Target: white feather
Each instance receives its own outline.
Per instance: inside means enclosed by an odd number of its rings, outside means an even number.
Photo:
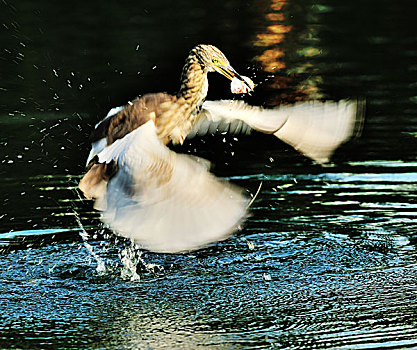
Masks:
[[[363,121],[362,108],[363,104],[356,101],[323,102],[313,101],[281,106],[271,109],[265,109],[261,107],[250,106],[242,101],[225,101],[206,101],[189,136],[204,135],[211,128],[207,125],[215,122],[218,132],[241,133],[250,133],[251,128],[261,132],[274,134],[278,138],[292,146],[300,152],[319,163],[324,163],[328,161],[335,150],[352,136],[357,128]],[[237,127],[238,122],[242,122],[242,128]]]
[[[363,115],[361,110],[362,106],[355,101],[341,101],[337,103],[329,102],[317,102],[314,101],[283,107],[283,111],[287,113],[289,117],[286,123],[273,134],[278,138],[292,146],[298,151],[320,163],[327,163],[335,150],[342,144],[350,139],[357,129],[361,126]]]
[[[208,162],[195,157],[175,153],[167,148],[157,137],[155,125],[150,121],[103,150],[99,155],[100,163],[116,160],[119,167],[117,174],[109,181],[105,197],[98,199],[96,204],[103,213],[103,221],[119,234],[132,239],[144,248],[157,252],[176,253],[200,248],[212,242],[224,239],[234,232],[246,215],[247,200],[238,188],[217,179],[207,171]]]
[[[91,149],[89,155],[87,159],[86,165],[87,167],[93,157],[99,153],[106,147],[107,143],[106,138],[102,138],[102,139],[92,143]]]
[[[88,157],[86,163],[87,166],[91,160],[95,155],[99,153],[106,147],[107,143],[106,139],[104,138],[103,138],[93,143]],[[124,105],[119,107],[115,107],[110,110],[107,114],[100,122],[95,125],[95,129],[106,119],[116,114],[122,110],[124,109]]]

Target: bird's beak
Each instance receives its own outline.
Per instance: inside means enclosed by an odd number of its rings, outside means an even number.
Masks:
[[[253,87],[239,74],[229,65],[225,65],[221,63],[219,63],[215,65],[215,67],[216,71],[223,75],[227,78],[231,80],[234,78],[238,79],[247,86],[249,92],[253,91]]]

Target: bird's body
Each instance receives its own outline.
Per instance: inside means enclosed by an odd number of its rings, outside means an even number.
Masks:
[[[210,45],[197,45],[190,53],[184,66],[181,78],[181,86],[176,96],[165,93],[157,93],[147,94],[132,101],[121,111],[103,120],[93,132],[90,138],[91,143],[105,137],[108,145],[121,138],[151,119],[157,128],[158,137],[166,144],[170,142],[175,143],[182,143],[191,129],[197,115],[207,95],[208,89],[208,73],[214,71],[212,59],[221,59],[223,66],[231,68],[226,58],[218,49]],[[232,70],[233,74],[237,74]]]
[[[146,123],[150,120],[155,125],[158,138],[165,144],[170,143],[182,143],[191,129],[195,118],[207,94],[208,88],[208,82],[207,75],[210,70],[210,59],[207,55],[218,56],[228,64],[227,60],[218,48],[208,45],[199,45],[190,52],[183,69],[181,80],[181,86],[177,95],[172,95],[165,93],[153,93],[142,96],[129,103],[122,109],[113,114],[108,116],[96,126],[90,137],[90,141],[98,146],[90,156],[88,160],[89,171],[80,183],[80,187],[88,198],[94,198],[98,196],[97,190],[101,191],[113,175],[117,167],[114,162],[106,163],[100,163],[97,157],[91,157]]]
[[[207,94],[208,88],[207,74],[217,70],[228,78],[239,77],[220,50],[210,45],[199,45],[191,50],[183,69],[180,90],[175,96],[164,93],[147,94],[132,101],[123,108],[115,110],[97,125],[90,138],[93,146],[88,161],[88,171],[78,185],[86,197],[96,199],[96,207],[103,212],[102,219],[119,234],[131,238],[147,249],[162,252],[177,252],[195,249],[217,240],[223,239],[230,235],[245,216],[247,202],[239,189],[218,180],[208,172],[208,162],[194,157],[176,154],[164,146],[169,143],[182,143],[191,130]]]
[[[122,138],[130,132],[151,120],[156,124],[159,122],[161,114],[163,114],[161,104],[168,103],[175,103],[177,97],[164,93],[157,93],[153,94],[147,94],[134,100],[126,105],[121,111],[109,116],[99,123],[90,136],[90,142],[96,142],[104,138],[106,139],[106,144],[110,145],[118,139]]]
[[[85,196],[96,200],[95,207],[102,211],[102,220],[119,234],[130,238],[143,247],[152,251],[173,253],[198,249],[212,242],[224,239],[234,232],[246,216],[248,201],[237,187],[215,178],[209,171],[209,162],[199,158],[175,153],[165,146],[169,143],[182,143],[185,138],[209,132],[223,131],[248,133],[251,128],[275,135],[305,154],[320,162],[327,161],[335,148],[350,137],[358,119],[357,107],[355,102],[321,103],[294,106],[294,108],[266,110],[235,101],[204,102],[208,91],[207,73],[216,71],[245,85],[245,91],[251,91],[254,87],[233,69],[222,52],[212,45],[199,45],[191,50],[183,69],[179,92],[175,95],[163,93],[147,94],[130,102],[126,106],[114,109],[97,125],[90,138],[93,147],[87,162],[88,170],[79,185]],[[311,122],[311,116],[322,116],[318,123]],[[332,125],[330,115],[335,115]],[[307,125],[303,132],[297,130]],[[334,127],[339,129],[335,134]]]

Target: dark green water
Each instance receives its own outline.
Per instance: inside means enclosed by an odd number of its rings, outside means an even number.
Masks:
[[[417,347],[417,193],[417,155],[417,35],[415,20],[417,3],[409,1],[231,1],[191,2],[184,1],[86,2],[4,1],[0,3],[0,327],[0,349],[250,349],[259,348],[294,349],[323,348],[352,349]],[[315,165],[275,139],[264,135],[245,137],[205,137],[175,149],[212,160],[215,174],[228,178],[254,194],[262,181],[262,189],[252,207],[252,214],[242,231],[230,239],[186,256],[144,253],[102,228],[90,202],[82,199],[76,188],[89,150],[87,138],[94,124],[111,108],[149,91],[175,92],[179,86],[179,77],[186,54],[197,43],[213,43],[224,51],[236,69],[259,84],[253,96],[244,98],[251,104],[268,106],[311,98],[335,99],[361,96],[367,99],[367,113],[362,137],[339,149],[329,167]],[[212,73],[208,99],[232,98],[227,80]]]

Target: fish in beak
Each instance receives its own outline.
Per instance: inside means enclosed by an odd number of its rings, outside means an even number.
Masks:
[[[219,73],[223,75],[227,78],[233,81],[237,79],[247,88],[247,92],[250,92],[254,90],[254,85],[252,81],[248,78],[242,76],[234,70],[234,68],[229,65],[226,65],[219,61],[214,64],[214,69]]]

